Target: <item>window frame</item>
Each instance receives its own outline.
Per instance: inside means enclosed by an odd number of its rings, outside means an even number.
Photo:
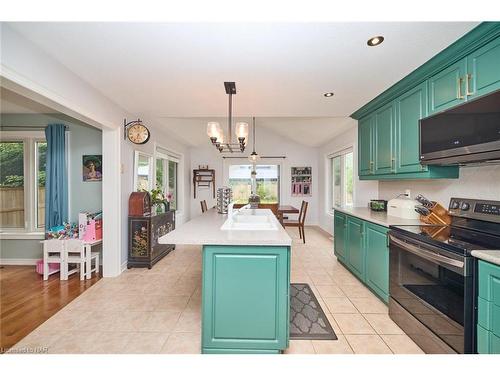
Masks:
[[[148,177],[149,175],[148,184],[148,191],[152,190],[153,182],[155,182],[156,175],[152,173],[155,171],[154,159],[152,155],[141,151],[134,151],[134,182],[133,191],[138,191],[138,187],[137,185],[139,180],[138,175],[139,159],[141,156],[145,157],[149,159],[149,170]]]
[[[355,165],[354,150],[354,146],[349,146],[333,153],[327,155],[327,159],[328,173],[329,177],[327,182],[328,184],[327,193],[328,191],[328,202],[329,212],[333,212],[336,207],[339,207],[335,204],[334,195],[334,179],[333,164],[335,158],[340,157],[340,173],[341,175],[340,192],[341,199],[340,206],[345,207],[353,207],[355,200],[355,183],[356,181],[354,173]],[[346,174],[345,167],[345,155],[352,153],[353,163],[353,187],[352,198],[353,202],[349,206],[346,202],[346,194],[345,189],[346,183],[345,178]]]
[[[281,204],[282,197],[284,197],[283,192],[283,175],[285,170],[283,160],[261,158],[256,164],[258,166],[274,165],[278,166],[278,205]],[[244,159],[224,159],[223,164],[224,168],[223,169],[224,174],[223,176],[225,185],[229,187],[229,172],[230,166],[237,165],[249,165],[253,164],[246,158]]]
[[[0,239],[44,239],[45,227],[38,228],[37,218],[38,202],[37,196],[38,192],[37,168],[38,166],[37,152],[36,148],[37,142],[46,142],[45,133],[42,131],[0,131],[1,141],[12,142],[23,142],[24,182],[24,227],[14,228],[0,228]]]
[[[155,142],[154,147],[153,164],[154,162],[153,175],[154,186],[156,189],[156,163],[159,158],[167,161],[163,163],[163,173],[164,193],[168,190],[169,178],[169,161],[175,162],[177,164],[176,169],[176,191],[174,195],[176,203],[176,220],[180,217],[182,218],[184,213],[184,202],[185,196],[180,193],[184,191],[184,159],[183,154],[162,146]]]

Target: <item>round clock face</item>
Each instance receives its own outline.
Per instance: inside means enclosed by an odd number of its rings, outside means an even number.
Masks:
[[[140,124],[135,124],[131,126],[127,129],[127,131],[128,139],[132,142],[136,144],[142,144],[146,143],[149,139],[150,137],[150,133],[148,129],[144,125]]]

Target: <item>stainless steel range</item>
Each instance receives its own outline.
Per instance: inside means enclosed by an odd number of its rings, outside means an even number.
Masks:
[[[427,353],[475,353],[475,315],[474,278],[476,263],[471,255],[471,250],[486,249],[500,249],[500,201],[492,201],[458,198],[452,198],[448,209],[452,217],[452,223],[448,226],[423,225],[417,226],[391,226],[389,233],[390,246],[389,287],[390,291],[389,316]]]

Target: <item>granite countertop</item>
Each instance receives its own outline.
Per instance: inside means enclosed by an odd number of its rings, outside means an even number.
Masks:
[[[359,218],[382,226],[388,227],[392,225],[422,225],[423,223],[418,219],[406,219],[387,215],[387,212],[383,211],[379,212],[370,210],[368,207],[345,207],[335,206],[334,209],[336,211],[342,212]]]
[[[164,244],[187,245],[239,245],[276,246],[291,246],[292,240],[288,234],[270,210],[268,210],[277,227],[277,230],[257,230],[253,231],[239,230],[222,230],[220,229],[228,217],[227,214],[219,214],[214,207],[180,226],[171,232],[159,238],[159,243]]]
[[[471,255],[482,260],[495,264],[500,266],[500,250],[473,250],[472,252],[471,250]]]

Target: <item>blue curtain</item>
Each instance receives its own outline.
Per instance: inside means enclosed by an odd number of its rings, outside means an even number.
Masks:
[[[61,124],[51,124],[46,127],[45,132],[47,144],[46,161],[46,180],[45,203],[45,225],[46,229],[64,224],[62,222],[68,222],[68,194],[66,161],[65,126]]]

